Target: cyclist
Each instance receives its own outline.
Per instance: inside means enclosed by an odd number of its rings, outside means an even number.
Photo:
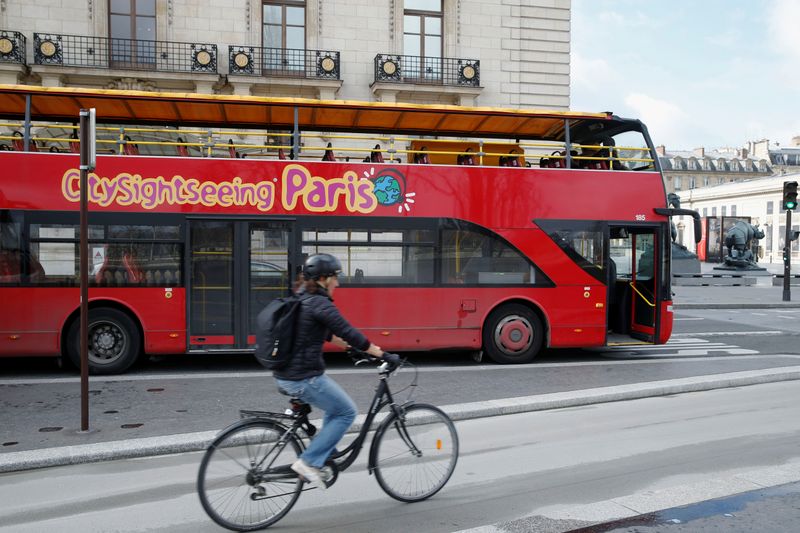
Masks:
[[[384,357],[392,362],[398,362],[395,354],[384,354],[380,347],[370,342],[366,336],[349,324],[333,303],[333,294],[338,285],[338,276],[341,271],[341,264],[337,258],[329,254],[321,253],[307,257],[303,269],[303,280],[298,291],[299,295],[308,294],[302,301],[295,330],[296,334],[292,356],[287,366],[273,372],[279,387],[287,393],[324,411],[323,426],[291,468],[305,479],[321,489],[326,489],[324,473],[320,470],[355,418],[357,410],[353,400],[333,379],[326,375],[322,348],[326,340],[345,349],[350,345],[375,357]]]

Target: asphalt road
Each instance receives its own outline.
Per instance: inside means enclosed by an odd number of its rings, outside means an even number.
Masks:
[[[429,501],[406,505],[387,498],[364,470],[364,455],[328,492],[305,492],[294,510],[271,530],[306,532],[451,532],[459,530],[554,533],[622,517],[643,515],[709,498],[723,497],[800,479],[800,403],[800,381],[776,383],[457,422],[462,448],[455,474],[443,491]],[[0,532],[22,533],[55,530],[62,532],[208,532],[221,530],[204,515],[193,488],[200,454],[189,454],[80,465],[7,474],[0,477]],[[796,525],[796,508],[771,506],[768,531],[792,531]],[[720,523],[714,523],[693,531],[720,531]],[[730,520],[728,506],[718,514],[723,525]],[[754,530],[767,532],[753,519]]]
[[[0,360],[0,443],[4,452],[220,429],[236,419],[240,408],[282,410],[287,399],[277,393],[272,379],[248,356],[192,356],[163,357],[146,362],[124,376],[92,377],[90,381],[90,426],[94,431],[88,435],[77,433],[80,423],[78,378],[75,373],[57,368],[51,359]],[[800,309],[762,310],[688,310],[677,313],[673,338],[666,346],[624,347],[584,350],[549,350],[535,364],[512,366],[476,363],[466,354],[410,354],[419,367],[419,386],[404,391],[399,398],[412,392],[415,399],[443,405],[571,391],[697,376],[717,375],[740,371],[800,366]],[[354,369],[348,359],[331,355],[329,372],[352,394],[362,413],[368,406],[376,380],[374,369]],[[410,385],[413,374],[404,370],[393,382],[394,391]]]

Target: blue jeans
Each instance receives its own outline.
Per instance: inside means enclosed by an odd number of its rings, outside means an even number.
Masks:
[[[345,391],[331,378],[325,374],[297,381],[277,379],[278,385],[292,396],[324,411],[323,426],[311,441],[308,447],[300,456],[307,464],[316,468],[321,468],[356,417],[357,409],[353,401]]]

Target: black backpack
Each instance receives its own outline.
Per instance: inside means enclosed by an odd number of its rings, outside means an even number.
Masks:
[[[301,304],[305,297],[293,295],[274,299],[261,311],[257,317],[255,356],[260,363],[269,370],[279,370],[287,366],[292,356],[294,344],[294,337]]]

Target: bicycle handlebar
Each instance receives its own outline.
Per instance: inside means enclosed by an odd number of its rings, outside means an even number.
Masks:
[[[382,357],[375,357],[365,352],[352,347],[348,347],[347,352],[348,354],[354,362],[355,366],[358,366],[363,363],[372,362],[381,363],[387,365],[385,371],[390,372],[402,365],[406,361],[397,354],[388,352],[384,352]]]

